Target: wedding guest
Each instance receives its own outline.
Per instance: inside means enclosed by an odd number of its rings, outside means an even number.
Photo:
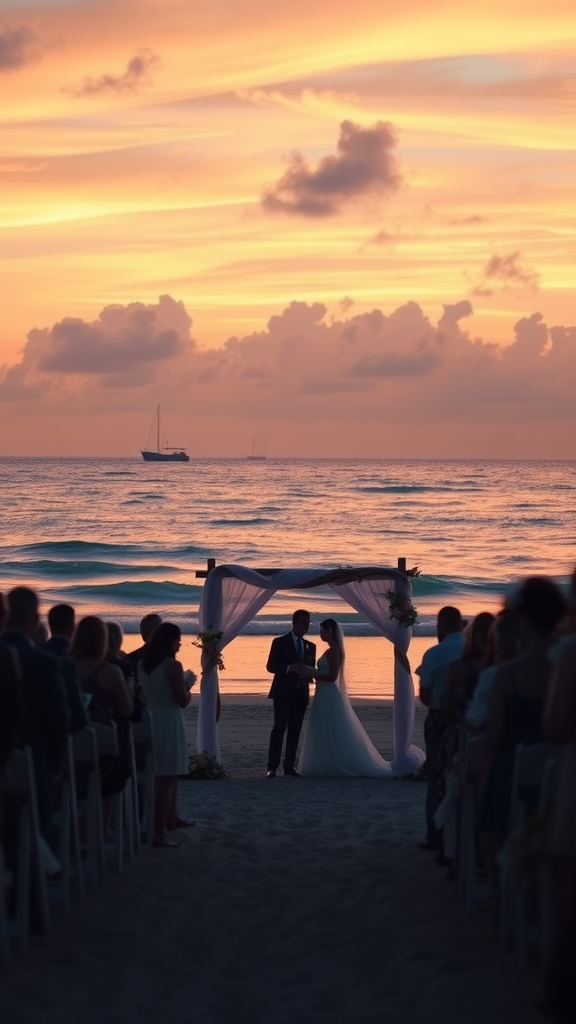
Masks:
[[[106,625],[98,616],[87,616],[78,622],[70,649],[70,656],[75,663],[82,691],[91,696],[88,712],[90,721],[106,725],[116,724],[119,752],[117,757],[105,755],[100,758],[104,829],[106,834],[110,825],[112,810],[112,797],[123,790],[130,773],[130,717],[133,713],[133,700],[125,680],[119,668],[106,662],[108,639]]]
[[[171,847],[180,845],[168,836],[167,832],[194,824],[193,820],[179,816],[177,809],[177,794],[178,776],[188,774],[188,750],[182,710],[187,707],[191,699],[189,690],[185,683],[182,665],[176,658],[181,645],[181,630],[176,624],[165,622],[157,626],[146,645],[138,671],[138,678],[150,712],[156,768],[155,820],[153,845]]]
[[[42,621],[38,621],[38,622],[33,638],[34,642],[39,646],[44,646],[48,638],[48,629]]]
[[[441,757],[445,731],[443,708],[445,686],[450,665],[461,657],[464,644],[462,629],[462,617],[459,610],[451,606],[445,606],[438,612],[436,629],[438,644],[426,651],[416,673],[420,678],[419,698],[422,704],[429,709],[424,726],[427,780],[426,813],[427,832],[425,840],[419,844],[420,848],[437,851],[439,858],[443,858],[441,831],[435,826],[434,816],[444,794],[444,781]]]
[[[488,715],[489,700],[495,675],[500,664],[518,655],[518,620],[515,614],[504,609],[496,618],[490,629],[490,638],[488,660],[487,666],[479,673],[477,682],[471,702],[465,714],[465,722],[471,729],[480,730],[486,726]]]
[[[123,635],[122,627],[116,622],[108,621],[106,624],[108,636],[108,640],[107,661],[118,666],[126,680],[131,686],[135,674],[132,663],[127,655],[122,651]]]
[[[4,627],[8,614],[8,606],[6,597],[4,593],[0,592],[0,634]]]
[[[548,850],[548,874],[551,897],[551,933],[544,974],[546,1010],[566,1020],[576,1020],[576,733],[576,636],[554,649],[558,661],[554,666],[546,701],[543,724],[545,740],[559,747],[554,800]]]
[[[159,614],[155,613],[148,613],[140,620],[139,629],[143,642],[141,646],[127,655],[131,663],[134,676],[137,677],[138,662],[142,659],[147,644],[156,628],[161,624],[162,620]]]
[[[485,666],[489,656],[491,629],[496,617],[487,611],[477,614],[464,632],[464,643],[461,658],[451,664],[448,669],[443,704],[445,719],[448,724],[457,724],[462,720],[474,693],[480,672]]]
[[[524,581],[518,591],[513,610],[517,613],[522,654],[500,665],[494,679],[490,700],[486,736],[487,745],[495,752],[487,773],[479,825],[480,835],[486,868],[492,886],[497,889],[498,881],[496,861],[498,850],[508,835],[508,823],[516,744],[532,745],[543,741],[542,716],[550,672],[549,649],[556,639],[555,629],[566,613],[566,602],[557,585],[545,577],[531,577]]]
[[[59,604],[52,607],[48,613],[48,623],[51,635],[43,646],[44,649],[59,658],[59,667],[65,687],[70,717],[70,733],[75,733],[88,726],[88,719],[74,663],[68,656],[71,640],[75,626],[75,612],[73,607],[67,604]]]
[[[37,792],[40,829],[45,840],[54,847],[52,815],[56,794],[55,789],[62,772],[69,734],[69,713],[64,684],[60,672],[59,660],[49,653],[35,646],[34,639],[39,619],[38,610],[38,597],[34,591],[26,587],[16,587],[8,595],[8,616],[1,640],[17,651],[21,667],[23,708],[18,745],[31,747]]]

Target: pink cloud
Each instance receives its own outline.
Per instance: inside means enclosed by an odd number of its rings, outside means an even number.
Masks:
[[[400,187],[401,179],[395,157],[396,135],[392,125],[379,121],[371,128],[364,128],[349,121],[341,123],[336,155],[323,156],[315,169],[310,167],[305,157],[296,150],[289,159],[287,170],[277,183],[264,191],[261,202],[262,207],[266,212],[292,214],[310,217],[324,217],[336,214],[351,201],[369,197],[380,197],[395,191]]]

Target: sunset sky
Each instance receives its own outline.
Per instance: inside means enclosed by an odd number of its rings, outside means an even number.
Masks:
[[[569,458],[575,456],[576,314],[574,303],[574,0],[355,0],[293,0],[288,4],[257,0],[0,0],[2,296],[0,377],[1,455],[139,455],[159,401],[169,443],[186,445],[191,456],[243,456],[254,442],[268,456]]]

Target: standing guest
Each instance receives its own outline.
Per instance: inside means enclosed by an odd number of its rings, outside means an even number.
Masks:
[[[302,667],[315,667],[316,649],[315,644],[303,639],[310,628],[310,613],[303,609],[297,609],[292,616],[293,627],[291,632],[273,639],[266,668],[274,676],[268,698],[273,700],[274,722],[269,744],[267,778],[274,778],[280,763],[285,733],[286,745],[283,766],[285,775],[300,777],[295,765],[298,744],[304,718],[309,701],[309,682],[301,673]]]
[[[55,789],[62,772],[69,734],[69,713],[64,684],[61,676],[59,659],[34,645],[34,639],[39,619],[37,594],[27,587],[16,587],[8,595],[8,616],[1,640],[17,651],[20,662],[22,677],[23,714],[18,746],[31,746],[37,791],[40,827],[43,838],[54,847],[52,812],[55,803]]]
[[[490,647],[486,666],[479,674],[472,700],[465,714],[466,725],[476,731],[485,728],[487,721],[490,695],[495,675],[500,664],[518,655],[518,623],[517,616],[508,610],[503,610],[496,618],[490,630]]]
[[[464,632],[464,644],[461,658],[451,664],[448,669],[443,703],[445,719],[448,725],[458,725],[462,720],[466,710],[473,696],[480,672],[487,665],[491,641],[491,629],[496,617],[490,612],[482,612],[475,616]]]
[[[152,635],[162,621],[160,615],[156,613],[149,613],[141,619],[139,627],[141,637],[143,641],[143,645],[126,655],[132,664],[133,674],[137,678],[138,663],[142,658],[146,649],[146,646]]]
[[[494,679],[490,700],[485,742],[494,752],[487,774],[479,823],[480,838],[486,870],[493,888],[498,889],[497,853],[508,836],[510,803],[516,748],[518,744],[533,745],[544,741],[542,717],[550,673],[549,650],[556,640],[556,628],[566,613],[566,601],[555,583],[545,577],[532,577],[525,580],[518,591],[513,608],[518,617],[522,653],[517,657],[500,665]],[[527,793],[527,810],[536,809],[530,806]]]
[[[106,624],[97,616],[88,616],[80,620],[75,631],[70,649],[70,656],[75,663],[82,690],[91,696],[88,712],[90,721],[106,725],[116,724],[119,752],[117,757],[105,755],[100,759],[104,830],[106,835],[110,824],[113,806],[111,797],[123,790],[130,773],[130,717],[133,712],[133,700],[121,671],[117,666],[106,662],[108,640]]]
[[[23,707],[21,669],[17,651],[0,640],[0,788],[2,783],[4,770],[15,746],[22,726],[21,722]]]
[[[445,606],[438,612],[436,629],[438,644],[426,651],[416,673],[420,678],[419,698],[422,704],[429,709],[424,726],[426,753],[427,790],[426,801],[426,819],[427,831],[425,840],[419,844],[420,848],[437,851],[439,859],[443,860],[442,834],[434,822],[434,816],[443,796],[444,785],[443,766],[441,758],[446,728],[443,711],[443,706],[446,682],[450,665],[461,657],[464,644],[462,616],[459,610],[451,606]]]
[[[576,637],[559,645],[552,653],[557,658],[547,696],[543,722],[545,739],[558,747],[558,761],[552,819],[548,848],[548,871],[551,896],[551,938],[547,952],[544,976],[546,1009],[564,1020],[576,1020],[576,725]]]
[[[51,635],[44,645],[44,649],[59,658],[60,670],[65,687],[70,717],[70,733],[75,733],[88,726],[88,719],[74,662],[68,657],[71,639],[75,629],[75,612],[73,606],[66,604],[60,604],[52,607],[48,613],[48,623]]]
[[[8,614],[8,605],[6,597],[4,593],[0,592],[0,634],[4,627]]]
[[[146,646],[138,671],[138,678],[150,713],[156,768],[155,824],[153,842],[155,846],[174,847],[180,845],[167,836],[167,831],[194,825],[195,821],[179,816],[177,810],[177,794],[178,776],[188,774],[188,750],[182,710],[190,703],[191,696],[185,682],[182,665],[176,657],[181,645],[181,629],[171,622],[163,622],[155,629]]]
[[[122,627],[116,622],[106,622],[108,637],[107,661],[118,666],[127,682],[132,685],[134,679],[136,674],[131,661],[127,655],[122,651],[123,635]]]

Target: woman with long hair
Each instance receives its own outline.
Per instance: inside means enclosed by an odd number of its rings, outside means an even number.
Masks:
[[[352,708],[347,694],[344,674],[345,654],[344,639],[341,627],[332,617],[320,623],[320,637],[328,646],[318,660],[317,669],[302,669],[303,673],[315,681],[316,689],[310,713],[298,768],[302,775],[322,777],[371,777],[390,778],[394,776],[390,764],[383,759],[374,746]]]
[[[184,679],[183,667],[176,657],[181,645],[181,629],[171,622],[163,622],[154,631],[144,650],[143,656],[138,666],[138,678],[150,713],[156,766],[155,816],[153,846],[174,847],[180,845],[168,836],[168,831],[193,825],[195,821],[179,816],[177,810],[177,792],[178,776],[188,774],[188,753],[183,711],[190,701],[190,693]]]
[[[105,755],[100,760],[104,831],[108,831],[112,810],[112,797],[123,790],[130,773],[130,727],[129,720],[133,712],[133,700],[123,675],[117,666],[107,663],[108,635],[107,628],[103,620],[96,616],[86,616],[78,622],[72,640],[68,656],[74,661],[81,689],[91,697],[87,715],[91,721],[106,725],[116,724],[119,750],[119,757]]]

